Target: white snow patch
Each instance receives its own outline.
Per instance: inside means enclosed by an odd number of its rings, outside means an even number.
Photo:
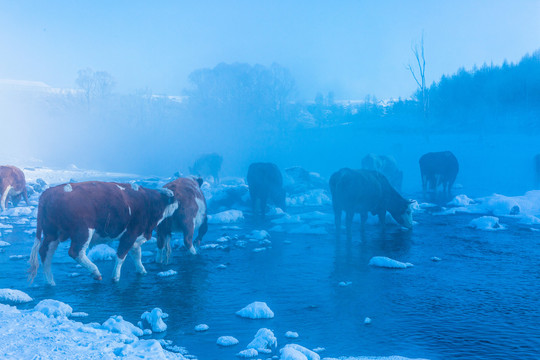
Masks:
[[[346,287],[352,284],[352,282],[348,281],[342,281],[341,283],[340,281],[338,285],[341,287]]]
[[[195,332],[196,331],[199,332],[203,332],[208,330],[209,328],[210,327],[206,324],[199,324],[194,327]]]
[[[55,300],[51,299],[46,299],[39,302],[34,308],[34,310],[38,311],[49,317],[69,317],[73,311],[72,307],[60,301]]]
[[[258,351],[255,349],[252,348],[248,349],[241,351],[235,355],[241,358],[252,358],[258,356]]]
[[[262,319],[273,318],[274,314],[265,302],[253,302],[237,312],[236,311],[236,315],[246,318],[255,319]]]
[[[215,214],[212,215],[208,215],[208,223],[214,224],[233,223],[237,222],[244,219],[243,213],[241,210],[237,210],[231,209],[233,210],[228,210]]]
[[[219,269],[226,269],[227,267],[227,265],[223,264],[221,264],[216,267]]]
[[[455,196],[448,204],[448,205],[453,206],[467,206],[475,203],[475,201],[464,194],[462,194]]]
[[[98,244],[90,249],[87,256],[91,261],[106,260],[112,260],[116,258],[116,251],[112,248],[106,244]]]
[[[13,226],[8,224],[4,224],[0,223],[0,229],[13,229]]]
[[[431,261],[437,262],[442,260],[440,259],[442,258],[437,257],[433,256],[435,257],[431,257]]]
[[[26,216],[30,216],[35,208],[31,206],[19,206],[17,207],[9,208],[2,212],[2,215],[6,216],[15,217]]]
[[[396,269],[403,269],[414,266],[412,265],[414,264],[400,262],[396,260],[387,257],[379,256],[375,256],[370,259],[369,264],[369,265],[377,267],[389,268]]]
[[[231,336],[222,336],[217,339],[217,344],[221,346],[232,346],[238,344],[239,342],[237,339]]]
[[[247,346],[248,350],[250,348],[256,349],[259,352],[265,353],[269,353],[277,347],[277,339],[274,334],[270,329],[264,328],[260,328],[257,332],[253,339]]]
[[[170,269],[170,270],[162,272],[157,273],[157,276],[162,277],[168,277],[173,276],[177,274],[177,271]]]
[[[280,351],[281,356],[279,360],[320,360],[320,356],[317,353],[297,344],[286,344]]]
[[[476,229],[481,230],[489,230],[487,231],[501,230],[505,229],[505,226],[499,223],[499,218],[492,216],[482,216],[482,217],[474,219],[469,223],[469,226]]]
[[[73,312],[70,317],[73,318],[77,318],[88,317],[89,315],[88,313],[84,312]]]
[[[6,302],[21,303],[30,302],[34,300],[27,294],[19,290],[13,289],[0,289],[0,302]]]
[[[11,245],[11,244],[5,241],[1,241],[0,239],[0,247],[6,247]]]
[[[270,238],[270,234],[265,230],[254,230],[247,236],[251,239],[262,240]]]
[[[364,319],[364,324],[368,325],[371,324],[372,320],[371,318],[367,317]]]
[[[63,189],[64,189],[65,192],[72,192],[73,190],[71,184],[66,184]]]
[[[155,308],[150,312],[144,312],[141,317],[143,328],[150,328],[154,332],[163,332],[167,329],[167,325],[163,321],[162,319],[167,317],[160,308]]]
[[[291,331],[287,331],[285,334],[285,337],[293,339],[294,338],[298,338],[299,336],[300,335],[296,332]]]
[[[110,331],[110,332],[120,334],[133,338],[133,336],[139,337],[143,335],[143,330],[137,327],[129,322],[124,320],[122,316],[118,315],[114,315],[104,322],[99,328]]]

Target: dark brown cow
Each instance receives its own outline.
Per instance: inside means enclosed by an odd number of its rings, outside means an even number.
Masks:
[[[335,217],[336,233],[338,237],[341,230],[341,221],[342,211],[346,211],[346,226],[347,236],[351,237],[351,230],[352,220],[355,213],[361,213],[362,227],[364,227],[369,211],[374,215],[378,215],[380,223],[384,226],[386,213],[388,211],[397,222],[401,225],[408,228],[412,228],[412,213],[410,207],[411,201],[405,199],[394,189],[383,175],[376,171],[364,170],[354,170],[347,168],[343,168],[331,176],[329,183],[332,196],[332,200]]]
[[[131,252],[138,273],[145,274],[145,269],[141,261],[141,245],[151,238],[152,232],[161,221],[172,215],[178,206],[172,192],[166,189],[154,190],[131,184],[102,182],[95,181],[61,185],[45,190],[40,197],[37,219],[36,238],[30,258],[29,280],[32,281],[36,274],[39,266],[38,252],[44,266],[44,270],[48,284],[55,285],[51,269],[52,258],[59,243],[71,238],[69,255],[90,272],[97,281],[103,279],[97,267],[86,255],[86,251],[93,238],[119,239],[116,262],[113,274],[113,281],[119,281],[122,265],[128,252]],[[43,232],[43,240],[40,239]]]
[[[172,232],[182,232],[184,237],[184,246],[195,256],[196,252],[193,242],[193,238],[195,231],[199,231],[195,240],[196,246],[199,246],[203,236],[206,234],[208,228],[207,221],[207,208],[205,198],[200,188],[203,180],[200,178],[196,180],[192,178],[179,178],[163,186],[167,189],[171,190],[179,204],[178,208],[172,216],[162,221],[157,228],[157,242],[158,250],[156,262],[161,263],[168,263],[171,251],[170,241]]]
[[[0,206],[3,211],[7,208],[8,201],[11,200],[16,206],[23,195],[27,204],[29,204],[24,173],[18,168],[14,166],[0,166],[0,195],[1,193]]]
[[[252,203],[253,213],[256,217],[258,208],[259,208],[261,217],[265,218],[266,206],[268,198],[273,202],[275,206],[285,209],[286,203],[286,193],[283,187],[283,180],[282,175],[277,165],[270,163],[252,163],[248,169],[247,180]]]

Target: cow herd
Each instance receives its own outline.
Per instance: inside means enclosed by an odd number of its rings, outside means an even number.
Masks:
[[[157,190],[129,183],[91,181],[64,184],[46,189],[40,196],[37,215],[36,238],[30,255],[29,282],[34,280],[41,262],[47,282],[51,285],[55,284],[51,268],[52,258],[59,244],[70,239],[69,256],[90,272],[94,279],[101,280],[102,276],[97,266],[87,257],[86,252],[91,242],[119,240],[112,278],[116,283],[120,278],[121,268],[128,253],[132,256],[137,271],[140,275],[147,273],[141,261],[141,245],[152,238],[153,231],[157,234],[157,250],[156,263],[168,263],[171,253],[171,237],[173,232],[182,232],[186,249],[192,254],[196,254],[201,241],[208,229],[207,206],[201,187],[203,183],[202,177],[180,177]],[[335,218],[336,232],[338,238],[341,229],[342,213],[346,214],[346,236],[351,237],[351,225],[355,213],[359,213],[363,227],[369,212],[378,216],[383,227],[387,211],[402,226],[408,229],[413,228],[411,201],[399,195],[403,176],[392,157],[369,154],[362,161],[362,169],[343,168],[331,175],[329,185]],[[252,163],[247,171],[247,181],[254,217],[264,218],[268,201],[285,210],[286,200],[282,174],[274,163]],[[450,151],[424,154],[419,160],[423,191],[434,190],[441,184],[444,191],[449,192],[456,178],[459,168],[456,158]],[[6,209],[8,202],[16,205],[22,197],[28,202],[25,178],[21,170],[12,166],[0,166],[0,182],[1,208]],[[216,153],[200,158],[191,169],[196,175],[219,179],[222,158]],[[310,177],[310,173],[298,167],[285,170],[300,178]]]

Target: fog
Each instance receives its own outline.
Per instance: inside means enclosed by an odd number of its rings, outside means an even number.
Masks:
[[[454,2],[444,5],[423,1],[407,4],[396,0],[382,4],[349,1],[336,5],[321,2],[269,3],[239,1],[228,4],[213,1],[202,4],[158,3],[14,3],[4,4],[0,17],[0,43],[4,49],[0,64],[0,100],[3,136],[0,161],[21,166],[76,167],[145,175],[169,176],[178,171],[185,174],[200,154],[216,152],[224,157],[222,176],[244,176],[251,161],[273,161],[282,169],[298,165],[327,177],[341,167],[360,167],[362,157],[368,153],[392,155],[404,173],[404,192],[414,192],[420,189],[418,158],[428,151],[452,150],[460,160],[461,170],[457,181],[468,194],[498,193],[517,194],[533,188],[533,156],[540,150],[537,144],[540,91],[540,59],[538,53],[540,33],[540,5],[536,2]],[[422,39],[425,52],[426,105],[408,66],[418,71],[413,49],[421,47]]]

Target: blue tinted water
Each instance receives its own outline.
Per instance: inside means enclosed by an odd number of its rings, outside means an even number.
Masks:
[[[104,276],[102,283],[94,281],[68,256],[66,247],[59,247],[53,265],[57,287],[46,286],[41,268],[33,286],[27,285],[25,272],[27,265],[24,260],[9,260],[10,255],[29,255],[34,236],[24,232],[29,225],[14,225],[13,233],[4,233],[1,239],[12,243],[0,255],[0,288],[12,287],[26,292],[37,301],[20,307],[33,307],[38,300],[52,298],[68,303],[76,310],[91,314],[83,320],[102,322],[116,313],[136,324],[144,311],[159,307],[169,314],[167,332],[153,337],[171,340],[200,359],[234,359],[236,353],[244,349],[259,328],[266,327],[274,330],[280,347],[290,341],[311,348],[324,347],[323,357],[371,355],[397,355],[435,359],[540,359],[540,234],[505,217],[501,221],[509,225],[507,230],[492,232],[475,230],[466,227],[473,215],[436,216],[422,213],[414,215],[418,224],[411,233],[389,229],[383,234],[376,225],[368,225],[365,235],[361,236],[356,221],[352,241],[342,239],[336,243],[330,224],[328,235],[295,235],[271,233],[272,248],[258,253],[252,251],[258,244],[249,242],[245,248],[236,247],[232,241],[226,250],[206,249],[194,258],[181,249],[174,250],[172,264],[162,266],[146,260],[148,276],[136,276],[131,258],[125,262],[120,284],[110,283],[113,261],[97,262]],[[254,301],[265,301],[276,315],[270,320],[250,320],[237,317],[234,313]],[[255,224],[248,218],[241,226],[243,230],[224,230],[218,225],[212,226],[202,243],[210,243],[223,235],[245,235],[253,229],[270,229],[271,223]],[[391,270],[371,267],[367,265],[372,256],[382,256],[413,263],[414,267],[403,270]],[[231,334],[241,343],[228,349],[216,346],[216,338]],[[168,269],[179,271],[175,277],[160,278],[155,274]],[[209,324],[210,330],[198,334],[192,329],[199,323]],[[298,332],[300,337],[291,341],[284,336],[290,330]],[[155,244],[145,244],[143,250],[154,251]],[[72,272],[84,273],[75,279],[67,276]],[[344,287],[337,285],[342,281],[351,281],[351,285]],[[365,316],[373,319],[370,325],[364,325]],[[433,262],[432,256],[438,256],[443,261]],[[217,269],[219,264],[227,264],[227,269]],[[308,212],[313,208],[294,211]],[[329,213],[329,208],[318,209]]]

